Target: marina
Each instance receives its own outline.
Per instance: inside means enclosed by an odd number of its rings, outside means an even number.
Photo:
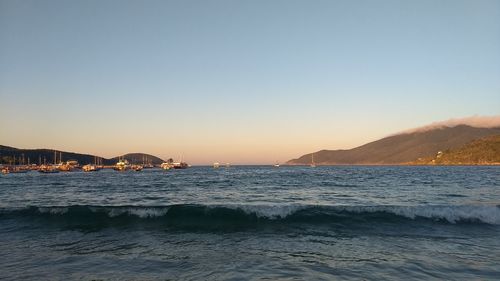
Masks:
[[[6,155],[1,155],[0,160],[4,160],[0,164],[0,172],[3,174],[11,174],[26,173],[32,171],[37,171],[44,174],[83,172],[95,172],[107,169],[119,172],[133,171],[138,172],[148,169],[156,168],[165,170],[176,169],[186,169],[190,167],[188,163],[181,160],[176,162],[171,158],[159,164],[153,163],[153,158],[160,159],[151,155],[139,154],[128,154],[110,159],[105,159],[101,157],[84,155],[86,159],[90,159],[82,164],[77,160],[63,157],[68,154],[82,158],[80,154],[70,153],[54,150],[49,157],[48,153],[37,155],[38,160],[38,164],[32,163],[30,157],[25,157],[25,153],[14,153]],[[116,162],[112,163],[114,158]]]
[[[166,171],[173,169],[186,169],[191,166],[187,163],[183,162],[175,163],[164,163],[160,165],[154,165],[150,164],[146,165],[138,164],[130,164],[128,160],[122,159],[114,165],[107,165],[89,164],[81,165],[75,161],[67,161],[70,163],[58,164],[45,164],[39,165],[35,164],[25,165],[10,165],[0,164],[0,172],[3,174],[12,174],[27,173],[32,171],[46,174],[50,174],[62,172],[64,173],[85,172],[97,172],[101,170],[113,170],[119,172],[134,171],[139,172],[145,169],[161,169]]]

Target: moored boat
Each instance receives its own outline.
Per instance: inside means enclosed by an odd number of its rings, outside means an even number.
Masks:
[[[185,162],[175,162],[172,164],[174,169],[185,169],[189,167],[189,165]]]
[[[172,164],[168,162],[164,162],[159,166],[164,170],[168,170],[172,168]]]
[[[314,161],[314,153],[312,153],[311,156],[311,162],[310,167],[314,168],[315,166],[316,168],[316,165]]]
[[[13,166],[15,167],[10,166],[12,167],[3,167],[1,170],[1,171],[3,174],[18,173],[26,173],[30,170],[26,167],[19,167]]]
[[[132,165],[131,168],[132,170],[137,171],[141,171],[143,170],[143,166],[141,165]]]
[[[74,160],[69,160],[67,161],[62,163],[58,165],[59,170],[65,172],[69,172],[77,170],[75,169],[80,169],[80,165],[79,165],[78,161]]]
[[[113,168],[114,170],[119,171],[126,171],[130,169],[132,167],[126,159],[120,159],[115,165]]]
[[[82,168],[84,172],[92,172],[99,171],[100,169],[97,165],[89,164],[85,165]]]
[[[41,173],[59,173],[59,170],[57,166],[53,165],[41,165],[38,171]]]

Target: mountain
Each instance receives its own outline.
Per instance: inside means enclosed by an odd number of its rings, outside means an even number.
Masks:
[[[165,161],[155,156],[149,154],[139,153],[130,153],[119,157],[122,158],[126,159],[132,164],[136,164],[151,163],[155,165],[159,165]],[[115,164],[118,160],[118,157],[116,157],[111,159]]]
[[[322,150],[314,153],[314,163],[321,165],[350,164],[400,164],[410,162],[420,158],[435,155],[439,151],[458,148],[476,139],[488,136],[500,134],[500,127],[488,128],[481,128],[464,125],[459,125],[451,127],[439,127],[430,129],[413,131],[390,136],[349,150]],[[302,165],[311,163],[311,152],[296,159],[292,159],[286,163],[290,165]]]
[[[61,162],[60,161],[61,156],[63,161],[72,160],[77,160],[80,164],[94,163],[96,156],[88,154],[83,154],[71,152],[57,151],[56,156],[53,149],[21,149],[5,146],[0,146],[0,163],[4,164],[8,164],[12,162],[15,157],[15,163],[21,163],[21,160],[24,156],[24,163],[28,163],[28,158],[30,163],[54,163],[54,157],[57,157],[57,162]],[[101,158],[103,160],[103,164],[108,165],[116,163],[117,162],[112,163],[109,159]]]
[[[28,158],[31,163],[54,163],[54,157],[57,156],[57,162],[60,162],[62,156],[62,161],[72,160],[76,160],[81,164],[94,163],[96,157],[102,159],[102,163],[105,165],[113,165],[118,161],[118,157],[108,159],[94,155],[77,153],[73,152],[57,151],[56,156],[53,149],[20,149],[12,147],[0,145],[0,164],[9,164],[15,159],[16,163],[19,163],[24,156],[24,163],[28,163]],[[135,163],[139,164],[143,163],[143,156],[147,163],[151,162],[154,164],[161,164],[163,160],[153,155],[140,153],[133,153],[122,156],[133,164]]]
[[[446,150],[425,158],[420,158],[414,162],[408,163],[410,164],[433,165],[431,164],[440,165],[475,165],[500,164],[500,135],[496,135],[475,140],[459,148]]]

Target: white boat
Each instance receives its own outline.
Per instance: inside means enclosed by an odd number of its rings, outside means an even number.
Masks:
[[[171,163],[165,162],[164,162],[159,166],[164,170],[168,170],[172,168],[173,167]]]
[[[89,164],[85,165],[82,168],[84,172],[92,172],[99,171],[100,169],[97,165]]]
[[[80,169],[80,165],[79,165],[78,161],[74,160],[69,160],[65,162],[63,162],[57,165],[60,171],[67,172],[71,171],[75,171],[76,169]]]
[[[131,167],[131,166],[127,160],[119,158],[119,160],[115,165],[113,169],[117,171],[126,171],[130,169]]]
[[[185,162],[174,162],[176,163],[172,163],[174,169],[184,169],[188,168],[188,164]]]
[[[213,168],[219,168],[220,164],[218,162],[214,162],[216,163],[213,163]]]
[[[42,165],[39,169],[38,171],[41,173],[59,173],[59,169],[58,168],[56,165]]]
[[[141,165],[132,165],[131,168],[132,170],[137,171],[141,171],[143,170],[143,166]]]

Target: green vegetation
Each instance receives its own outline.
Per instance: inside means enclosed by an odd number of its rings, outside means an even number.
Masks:
[[[496,135],[475,140],[457,149],[451,149],[436,153],[436,155],[419,159],[409,164],[426,165],[500,165],[500,135]]]

